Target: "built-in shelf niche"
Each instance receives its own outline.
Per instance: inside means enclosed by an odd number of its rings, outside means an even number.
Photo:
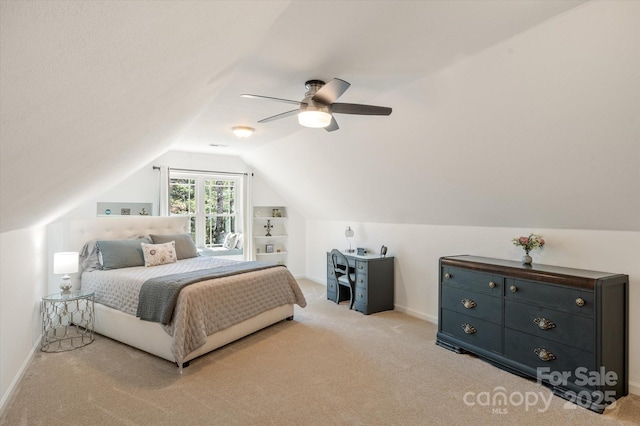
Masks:
[[[97,216],[148,216],[152,215],[153,203],[125,202],[97,202]]]

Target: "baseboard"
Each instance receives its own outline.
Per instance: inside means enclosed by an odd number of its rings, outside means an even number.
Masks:
[[[322,278],[318,278],[306,275],[302,274],[304,275],[298,275],[294,276],[294,278],[299,279],[306,279],[325,286],[327,285],[326,281],[326,277]]]
[[[14,392],[17,386],[22,379],[28,367],[32,360],[35,353],[40,347],[41,337],[38,337],[32,348],[30,352],[24,361],[10,385],[0,401],[0,412],[4,409],[5,405],[10,399]]]
[[[629,393],[632,394],[639,396],[640,396],[640,383],[630,381],[629,384]]]
[[[394,306],[395,310],[406,314],[410,316],[418,318],[437,325],[438,320],[437,317],[431,316],[418,311],[401,306],[396,304]]]

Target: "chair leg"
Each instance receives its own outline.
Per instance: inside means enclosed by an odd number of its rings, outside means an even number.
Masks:
[[[354,294],[354,290],[353,288],[350,292],[350,310],[353,309],[355,299]]]

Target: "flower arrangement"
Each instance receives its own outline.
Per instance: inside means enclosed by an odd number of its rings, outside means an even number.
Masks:
[[[525,251],[527,255],[532,250],[539,248],[543,248],[545,244],[545,241],[541,235],[531,233],[528,237],[522,236],[517,238],[513,238],[512,241],[514,245],[522,247]]]

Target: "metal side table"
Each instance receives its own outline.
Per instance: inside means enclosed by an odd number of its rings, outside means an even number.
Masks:
[[[61,352],[76,349],[90,344],[94,339],[94,292],[80,290],[66,293],[57,293],[41,298],[42,326],[41,351],[46,352]]]

